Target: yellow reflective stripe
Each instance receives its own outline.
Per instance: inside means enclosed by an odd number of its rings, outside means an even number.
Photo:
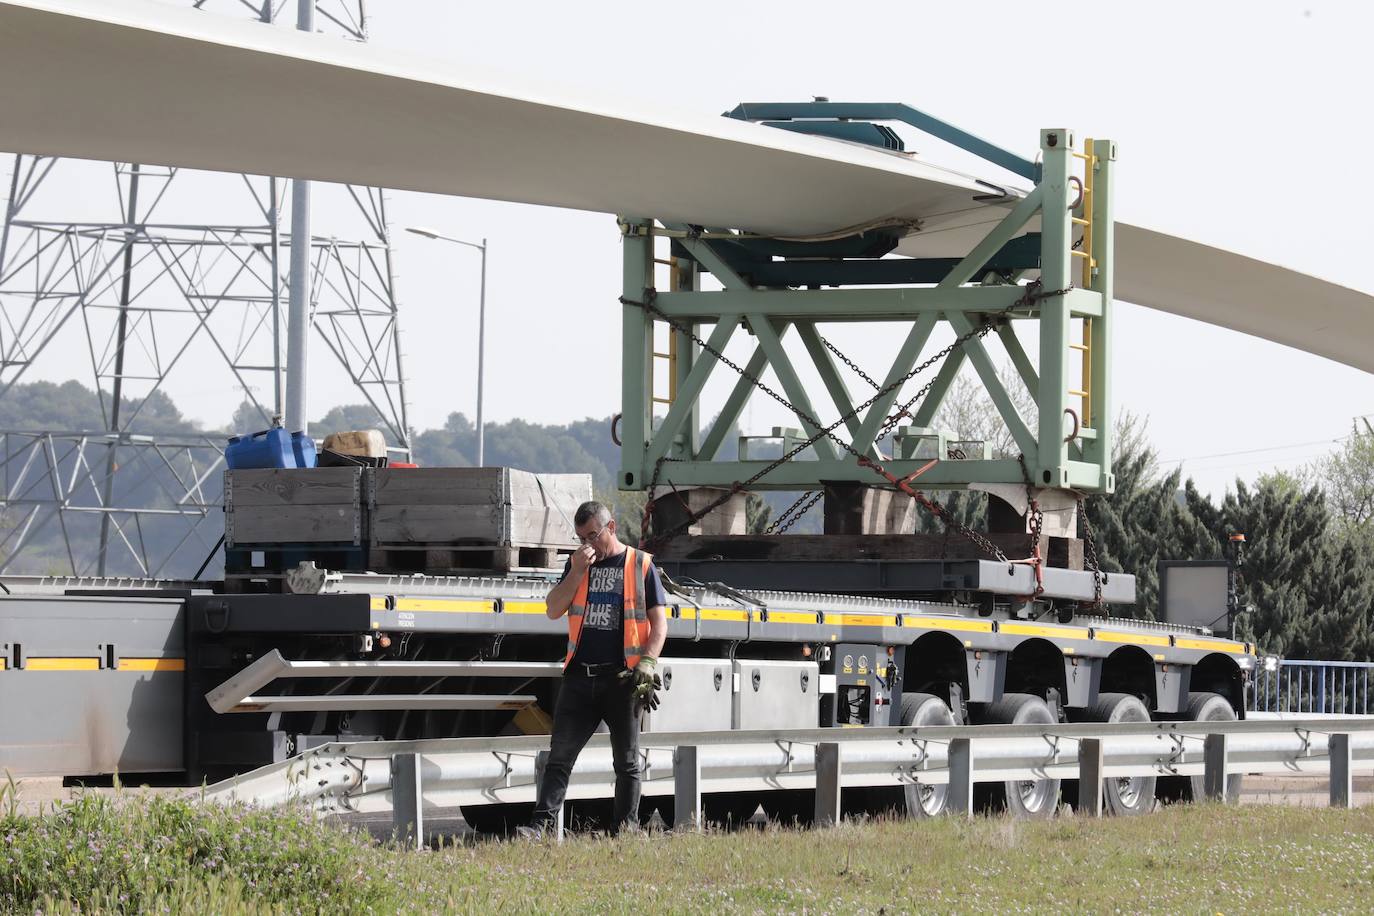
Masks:
[[[691,620],[696,619],[697,611],[695,607],[688,606],[686,607],[680,607],[679,612],[678,619],[686,619]]]
[[[5,670],[7,667],[7,660],[3,658],[0,658],[0,670]]]
[[[494,613],[495,605],[491,600],[465,599],[397,598],[394,610],[401,611],[451,613],[457,612],[470,613]]]
[[[1094,630],[1094,638],[1101,641],[1154,646],[1169,646],[1170,642],[1168,636],[1162,636],[1138,633],[1131,633],[1115,631]]]
[[[897,620],[896,615],[866,614],[826,614],[826,624],[861,626],[897,626]]]
[[[505,614],[532,614],[545,615],[547,611],[546,605],[542,602],[526,601],[513,602],[508,601],[503,604]]]
[[[904,627],[915,627],[931,629],[942,629],[958,631],[987,632],[992,632],[992,625],[990,621],[928,617],[903,616],[902,621]]]
[[[776,611],[768,611],[768,622],[773,623],[808,624],[816,624],[819,616],[814,612]]]
[[[702,620],[734,621],[739,622],[747,620],[746,612],[742,610],[734,610],[715,608],[703,608],[700,613]]]
[[[377,611],[383,611],[388,610],[388,599],[384,596],[375,596],[371,598],[370,605],[370,610]]]
[[[999,625],[999,632],[1005,634],[1084,639],[1088,639],[1088,630],[1085,628],[1023,624],[1019,623],[1004,622]]]
[[[118,671],[157,672],[183,672],[185,668],[185,660],[181,658],[120,658],[118,664]]]
[[[31,657],[24,660],[24,669],[35,671],[95,671],[100,669],[100,660],[95,658],[49,657]]]
[[[1193,649],[1207,651],[1218,651],[1239,654],[1247,654],[1246,645],[1242,643],[1224,640],[1193,639],[1180,637],[1175,639],[1175,645],[1180,648]]]

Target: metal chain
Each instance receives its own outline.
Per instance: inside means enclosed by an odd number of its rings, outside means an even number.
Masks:
[[[1040,300],[1066,294],[1072,287],[1049,291],[1042,291],[1040,280],[1026,286],[1026,292],[1013,303],[985,318],[982,324],[973,328],[890,384],[881,388],[871,397],[825,428],[806,412],[797,407],[684,325],[668,316],[655,305],[657,290],[652,287],[645,288],[643,302],[619,296],[620,304],[638,307],[686,336],[708,353],[818,431],[743,482],[735,482],[725,494],[707,505],[670,531],[651,540],[656,544],[672,538],[727,501],[735,494],[749,487],[823,438],[827,438],[866,466],[895,483],[910,496],[919,493],[903,484],[835,434],[836,429],[969,341],[983,338],[1004,318],[1017,309],[1029,306]],[[955,520],[943,507],[926,499],[923,494],[916,498],[945,524],[954,528],[980,548],[1002,561],[1006,556],[988,540]],[[929,391],[937,379],[933,379],[923,386],[909,403],[913,403]],[[655,485],[666,456],[656,463],[651,486]],[[895,424],[893,416],[885,424]]]
[[[877,390],[881,388],[879,384],[854,362],[843,353],[825,337],[818,335],[820,341],[826,348],[873,388]]]
[[[775,520],[765,530],[764,534],[783,534],[799,520],[825,495],[823,490],[805,492]]]
[[[1024,454],[1019,454],[1018,461],[1022,474],[1028,508],[1027,512],[1028,530],[1031,537],[1032,549],[1032,557],[1036,564],[1036,587],[1033,597],[1043,593],[1043,573],[1044,559],[1041,553],[1043,526],[1043,512],[1034,494],[1034,488],[1026,464]]]
[[[1100,564],[1096,549],[1092,527],[1086,511],[1086,502],[1083,496],[1079,494],[1076,501],[1078,514],[1083,535],[1085,558],[1085,563],[1092,572],[1094,577],[1094,607],[1100,609],[1103,604],[1103,585]]]

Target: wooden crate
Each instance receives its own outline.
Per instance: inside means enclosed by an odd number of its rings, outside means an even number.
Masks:
[[[585,474],[536,474],[515,469],[495,468],[461,468],[373,469],[368,471],[370,542],[374,548],[414,549],[422,545],[441,545],[447,548],[575,548],[576,544],[572,520],[578,505],[591,498],[591,477]]]
[[[339,468],[279,469],[242,469],[225,471],[225,535],[227,548],[247,545],[313,544],[320,543],[361,545],[365,543],[366,523],[363,496],[363,468]]]

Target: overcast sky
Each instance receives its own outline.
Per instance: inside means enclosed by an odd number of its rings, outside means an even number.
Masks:
[[[719,113],[740,102],[810,99],[906,102],[1031,157],[1041,127],[1063,127],[1119,142],[1116,216],[1367,290],[1374,196],[1363,160],[1374,139],[1367,111],[1374,5],[1354,2],[1036,3],[547,3],[470,4],[448,0],[391,0],[370,4],[373,43],[699,113]],[[476,241],[489,239],[486,412],[489,420],[564,421],[618,411],[620,243],[610,216],[408,193],[391,194],[412,426],[437,427],[451,411],[474,412],[477,256],[398,231],[417,224]],[[1374,378],[1363,372],[1229,331],[1119,303],[1117,307],[1115,405],[1145,415],[1162,458],[1179,460],[1205,490],[1220,493],[1232,479],[1309,461],[1350,431],[1353,417],[1374,412]],[[168,392],[198,420],[221,425],[237,400],[227,388],[173,379]],[[874,376],[884,372],[892,351],[884,335],[860,332],[836,337]],[[312,415],[354,396],[323,368],[311,395]],[[959,168],[969,164],[916,137],[910,146]],[[761,404],[747,416],[756,431],[785,419]],[[35,369],[34,378],[72,375],[60,356]]]

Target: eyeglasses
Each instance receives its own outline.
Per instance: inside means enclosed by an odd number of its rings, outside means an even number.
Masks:
[[[577,535],[580,544],[587,545],[596,541],[606,530],[606,526],[604,526],[593,533],[588,535]]]

